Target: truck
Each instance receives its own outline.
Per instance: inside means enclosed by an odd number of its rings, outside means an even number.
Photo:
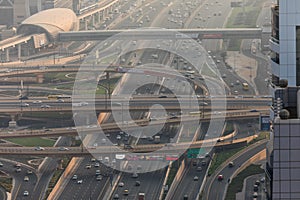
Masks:
[[[160,136],[154,136],[154,143],[158,144],[159,142],[160,144]]]

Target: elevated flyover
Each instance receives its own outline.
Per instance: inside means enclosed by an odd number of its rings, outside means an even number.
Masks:
[[[101,129],[107,133],[110,132],[114,132],[121,129],[131,130],[135,130],[143,126],[155,126],[163,124],[177,124],[181,122],[190,122],[194,121],[203,122],[208,122],[212,120],[217,120],[225,118],[219,115],[214,115],[206,114],[203,118],[196,116],[187,116],[180,118],[180,117],[173,119],[166,119],[166,121],[162,120],[152,121],[150,125],[149,119],[145,119],[139,120],[132,122],[121,124],[119,125],[115,123],[106,123],[101,125]],[[100,128],[96,126],[84,126],[86,127],[60,128],[40,130],[24,130],[12,132],[7,132],[3,130],[0,133],[0,139],[9,138],[34,137],[47,137],[67,135],[78,135],[77,130],[80,130],[80,133],[89,134],[97,134]],[[226,120],[249,119],[257,118],[261,115],[259,112],[253,113],[246,111],[231,111],[226,113]]]
[[[93,154],[94,155],[100,154],[101,151],[101,155],[108,154],[106,155],[111,155],[112,153],[117,154],[124,154],[129,153],[121,147],[117,148],[113,146],[99,146],[97,147],[92,147],[87,149],[83,147],[68,147],[69,150],[62,151],[56,147],[47,147],[43,150],[38,151],[33,147],[0,147],[0,155],[13,155],[20,156],[24,155],[43,156],[81,156]],[[226,142],[216,143],[217,138],[211,139],[206,140],[196,141],[192,143],[180,143],[177,144],[171,148],[165,148],[163,152],[157,154],[157,156],[165,156],[169,154],[177,154],[181,150],[185,150],[189,144],[190,144],[189,148],[196,148],[211,147],[212,145],[215,147],[223,147],[231,145],[243,144],[245,145],[257,137],[255,134],[254,136],[250,136],[245,138],[237,139],[233,141]],[[162,148],[166,145],[164,144],[151,144],[147,145],[140,145],[132,146],[131,152],[136,153],[140,153],[153,152]]]
[[[130,40],[146,39],[150,40],[161,39],[186,39],[190,38],[195,39],[260,39],[262,36],[262,28],[237,28],[215,29],[160,29],[154,29],[151,28],[147,29],[142,29],[120,30],[107,30],[85,31],[77,31],[63,32],[59,33],[58,37],[58,41],[62,42],[79,41],[98,41],[105,40],[115,35],[114,39],[127,40],[132,39]],[[116,35],[122,33],[122,37],[117,37]]]

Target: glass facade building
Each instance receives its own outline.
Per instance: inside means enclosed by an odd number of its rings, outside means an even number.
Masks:
[[[270,110],[270,114],[272,121],[270,137],[270,141],[267,146],[267,162],[265,170],[266,174],[266,186],[268,199],[279,200],[300,200],[300,105],[300,94],[299,90],[300,82],[300,0],[278,0],[272,7],[272,33],[269,41],[271,53],[270,59],[272,70],[272,83],[270,87],[273,99],[272,105]]]

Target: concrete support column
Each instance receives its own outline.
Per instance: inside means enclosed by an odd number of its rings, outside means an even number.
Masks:
[[[88,30],[88,20],[86,19],[85,18],[84,23],[85,30]]]
[[[18,60],[22,59],[21,58],[21,44],[18,44]]]
[[[9,128],[16,128],[17,127],[17,123],[16,122],[17,116],[15,115],[11,115],[11,121],[9,121]]]
[[[9,48],[7,48],[6,51],[6,61],[9,62],[10,61]]]
[[[93,14],[92,17],[92,25],[94,28],[96,24],[95,19],[96,15],[95,17],[96,14]]]
[[[36,82],[39,83],[43,83],[44,79],[44,74],[40,73],[38,74],[36,74]]]
[[[98,23],[102,22],[101,21],[101,12],[98,12]]]

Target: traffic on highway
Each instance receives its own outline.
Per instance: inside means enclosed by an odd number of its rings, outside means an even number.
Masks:
[[[13,7],[21,6],[24,13],[16,9],[11,9],[11,16],[29,16],[18,22],[15,18],[14,31],[6,31],[0,26],[0,137],[0,199],[39,199],[76,199],[181,200],[195,199],[216,200],[225,199],[233,179],[250,165],[260,165],[266,158],[255,159],[265,148],[270,127],[269,114],[272,96],[267,93],[270,80],[268,58],[268,51],[261,48],[263,42],[263,24],[271,20],[270,10],[264,9],[272,1],[268,0],[257,2],[246,0],[238,6],[230,0],[123,0],[90,0],[70,1],[58,0],[20,5],[12,2]],[[265,199],[263,182],[256,191],[245,191],[250,196],[254,192],[253,199]],[[0,14],[0,22],[6,18]]]

